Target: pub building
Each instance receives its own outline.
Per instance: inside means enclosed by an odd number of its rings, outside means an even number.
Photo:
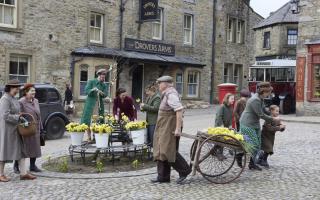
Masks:
[[[106,82],[108,86],[110,97],[114,97],[114,94],[117,87],[124,87],[131,96],[135,99],[144,99],[144,88],[150,84],[155,83],[156,79],[164,75],[168,75],[176,77],[175,85],[182,98],[186,97],[195,98],[199,97],[199,80],[202,69],[205,65],[197,60],[186,56],[178,56],[175,52],[175,45],[162,43],[151,41],[146,41],[129,38],[125,38],[124,50],[120,50],[96,46],[84,47],[75,49],[72,53],[76,61],[74,65],[74,83],[80,82],[80,90],[76,90],[74,95],[80,99],[85,99],[86,95],[84,89],[89,77],[94,77],[97,70],[101,68],[109,69],[106,78]],[[189,80],[184,85],[183,74],[187,75]],[[188,91],[183,90],[186,87]],[[97,66],[94,68],[89,66]]]

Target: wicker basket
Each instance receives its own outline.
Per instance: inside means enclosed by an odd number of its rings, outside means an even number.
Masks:
[[[19,123],[18,126],[18,132],[21,136],[25,137],[29,137],[35,135],[37,130],[36,127],[36,123],[34,117],[30,114],[26,113],[22,113],[21,116],[26,116],[32,120],[30,122],[29,120],[29,124],[30,125],[26,126],[25,127],[23,123]]]

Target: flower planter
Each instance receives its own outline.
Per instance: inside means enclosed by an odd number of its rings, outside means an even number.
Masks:
[[[146,142],[146,129],[142,129],[138,130],[130,131],[131,136],[132,138],[133,144],[138,145],[147,143]]]
[[[109,135],[110,134],[105,134],[105,133],[103,134],[95,133],[95,137],[96,145],[97,148],[106,148],[108,147]]]
[[[71,143],[73,146],[77,146],[81,145],[83,140],[84,132],[70,132],[71,138]]]

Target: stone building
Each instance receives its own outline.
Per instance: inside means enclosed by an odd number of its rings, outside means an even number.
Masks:
[[[295,8],[297,13],[299,17],[299,31],[297,51],[297,101],[296,105],[297,115],[303,115],[320,116],[320,25],[320,1],[316,0],[300,0]]]
[[[296,55],[296,51],[298,35],[298,16],[292,12],[292,4],[288,2],[254,27],[256,40],[255,45],[255,57],[256,61],[255,64],[250,67],[250,78],[249,86],[251,91],[255,91],[256,85],[258,82],[265,81],[271,82],[274,89],[274,97],[272,103],[280,106],[280,110],[284,115],[295,111],[295,77]]]
[[[75,101],[81,103],[85,97],[84,86],[88,80],[94,78],[96,72],[100,67],[110,70],[106,81],[109,86],[109,95],[113,96],[116,86],[125,87],[134,98],[143,98],[143,88],[147,85],[152,83],[160,76],[166,74],[173,76],[175,80],[175,84],[183,99],[187,101],[209,101],[215,99],[217,95],[216,85],[225,82],[235,82],[245,87],[248,67],[253,61],[254,34],[251,28],[262,19],[249,6],[249,0],[215,0],[205,1],[183,0],[159,0],[159,17],[157,21],[142,23],[139,19],[139,0],[122,1],[114,0],[104,0],[88,1],[84,0],[54,1],[45,0],[41,1],[29,0],[6,0],[0,2],[0,9],[5,14],[0,17],[0,84],[4,84],[10,78],[16,77],[25,82],[48,82],[54,84],[62,93],[66,83],[72,82]]]

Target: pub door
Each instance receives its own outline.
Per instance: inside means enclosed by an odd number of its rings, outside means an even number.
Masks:
[[[143,98],[143,93],[144,89],[143,88],[143,83],[144,75],[143,77],[144,72],[143,65],[138,65],[134,70],[132,74],[132,96],[135,100],[139,98],[140,99],[142,100]]]

